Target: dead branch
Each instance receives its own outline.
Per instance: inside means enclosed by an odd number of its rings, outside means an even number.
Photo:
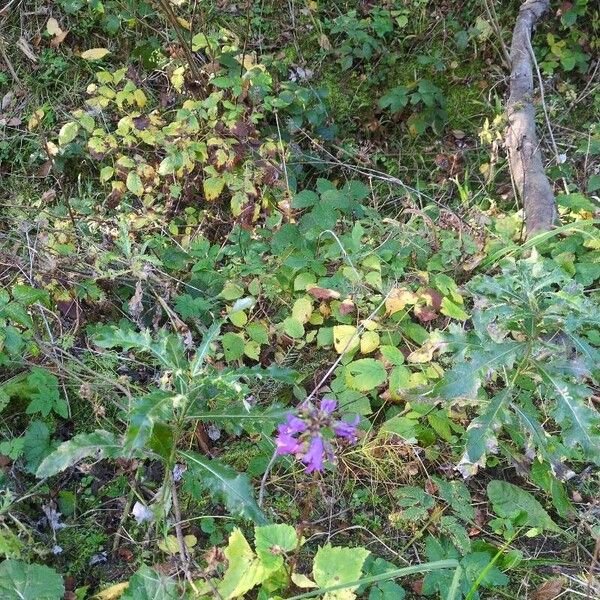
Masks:
[[[512,175],[523,202],[526,228],[528,237],[553,228],[557,215],[553,189],[545,174],[535,126],[535,110],[533,104],[533,80],[532,59],[530,54],[532,30],[539,19],[549,6],[549,0],[524,0],[520,8],[513,33],[510,55],[511,62],[510,95],[507,105],[508,127],[506,142]]]

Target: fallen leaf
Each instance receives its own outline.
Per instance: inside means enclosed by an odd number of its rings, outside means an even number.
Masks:
[[[393,288],[390,292],[385,302],[387,316],[390,316],[404,309],[409,304],[415,304],[417,300],[417,296],[412,292],[405,288]]]
[[[553,600],[561,594],[563,587],[563,581],[559,578],[554,578],[546,581],[535,590],[532,594],[532,600]]]
[[[338,299],[340,297],[340,293],[334,290],[319,287],[315,286],[306,289],[307,293],[314,297],[315,299],[322,300]]]
[[[27,40],[22,36],[18,40],[16,45],[32,62],[37,63],[38,59],[33,49]]]
[[[57,20],[52,17],[48,19],[46,29],[48,33],[52,36],[55,36],[62,33],[62,30],[59,25]]]
[[[99,60],[103,58],[111,52],[105,48],[94,48],[85,51],[79,56],[86,60]]]
[[[65,39],[69,32],[68,31],[62,31],[53,38],[50,43],[50,47],[54,49],[58,48],[60,45]]]
[[[346,315],[350,314],[355,311],[355,306],[354,302],[350,299],[346,299],[341,302],[341,303],[339,307],[339,311],[341,315]]]
[[[94,600],[115,600],[121,597],[125,591],[129,586],[129,582],[123,582],[111,586],[100,592],[94,596]]]

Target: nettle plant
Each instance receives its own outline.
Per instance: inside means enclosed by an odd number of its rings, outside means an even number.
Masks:
[[[597,385],[600,354],[599,318],[593,300],[587,297],[583,286],[572,280],[563,268],[534,252],[530,259],[506,260],[500,275],[475,277],[467,287],[473,298],[472,330],[451,325],[448,335],[431,337],[427,344],[443,353],[452,353],[450,367],[432,389],[432,395],[453,402],[467,402],[476,407],[479,414],[470,424],[465,435],[465,452],[458,467],[465,476],[474,474],[490,455],[498,451],[501,432],[505,432],[517,448],[524,448],[532,460],[546,463],[554,474],[562,478],[568,477],[567,460],[588,460],[600,465],[600,415],[592,403],[592,385]]]
[[[291,371],[274,367],[266,369],[260,367],[217,370],[210,362],[211,345],[219,333],[221,323],[217,322],[208,330],[202,342],[189,359],[181,337],[163,331],[152,337],[148,331],[141,332],[109,325],[99,327],[92,339],[98,347],[107,349],[120,348],[125,352],[134,352],[157,370],[157,384],[140,397],[128,398],[121,407],[123,419],[127,425],[124,435],[103,430],[80,434],[62,444],[42,461],[37,470],[37,477],[50,477],[89,457],[96,459],[134,458],[158,461],[164,465],[164,482],[150,509],[158,521],[170,512],[174,487],[184,471],[190,489],[205,489],[223,498],[225,506],[233,513],[263,524],[266,519],[254,500],[249,479],[222,462],[196,452],[186,450],[184,442],[199,422],[211,422],[232,433],[262,433],[269,436],[276,424],[283,419],[284,412],[277,404],[262,410],[245,399],[251,396],[246,382],[250,379],[268,378],[289,382],[293,380]],[[249,301],[245,300],[233,306],[234,312],[243,309]]]
[[[413,109],[408,116],[407,123],[412,134],[423,134],[429,127],[435,132],[440,130],[447,120],[446,107],[447,101],[440,88],[427,79],[420,79],[409,84],[394,87],[379,99],[378,104],[380,108],[388,110],[395,115],[401,114],[409,109]]]

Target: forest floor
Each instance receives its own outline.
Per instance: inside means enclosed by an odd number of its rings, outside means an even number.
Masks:
[[[511,34],[520,2],[488,0],[282,1],[169,0],[5,0],[0,8],[0,556],[0,595],[3,599],[324,598],[328,600],[600,598],[600,232],[600,11],[591,0],[552,1],[533,36],[538,137],[561,217],[555,229],[527,239],[504,148]]]

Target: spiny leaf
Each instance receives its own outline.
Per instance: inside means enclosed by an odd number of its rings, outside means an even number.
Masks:
[[[191,471],[200,478],[204,485],[212,492],[221,496],[227,509],[234,514],[238,514],[259,524],[266,524],[266,518],[256,503],[248,476],[237,472],[232,468],[216,460],[211,460],[192,452],[180,452],[181,456],[186,460]]]
[[[122,454],[122,442],[112,433],[102,430],[87,434],[78,434],[70,440],[63,443],[53,452],[44,459],[38,468],[36,476],[40,478],[50,477],[74,465],[84,458],[91,457],[96,459],[105,458],[116,458]]]
[[[487,494],[490,501],[496,514],[501,517],[510,519],[518,517],[521,523],[538,529],[558,532],[561,529],[555,524],[542,506],[530,493],[515,485],[504,481],[494,480],[487,485]]]

